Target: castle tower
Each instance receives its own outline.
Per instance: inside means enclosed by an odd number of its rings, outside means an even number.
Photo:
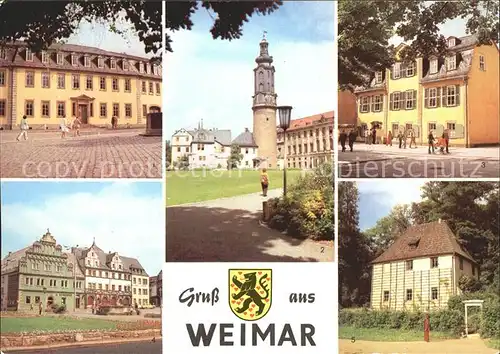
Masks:
[[[260,55],[255,59],[257,66],[254,70],[254,89],[253,104],[252,108],[253,112],[253,133],[256,144],[258,147],[258,157],[262,162],[257,166],[260,168],[277,168],[277,149],[276,112],[277,108],[276,101],[277,96],[274,86],[274,76],[275,70],[272,64],[273,58],[268,53],[268,43],[266,40],[264,31],[264,36],[260,44]]]

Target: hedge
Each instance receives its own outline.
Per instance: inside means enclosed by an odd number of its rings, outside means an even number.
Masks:
[[[459,335],[465,332],[464,311],[464,305],[461,301],[475,299],[484,300],[482,320],[479,312],[471,313],[468,317],[468,324],[469,332],[479,332],[483,338],[500,338],[500,297],[494,294],[488,293],[475,293],[456,296],[450,298],[447,309],[429,312],[431,330]],[[423,331],[423,325],[425,317],[425,313],[420,311],[404,311],[372,310],[364,308],[362,309],[343,309],[339,311],[339,325],[360,328],[378,328],[410,330],[419,330]]]

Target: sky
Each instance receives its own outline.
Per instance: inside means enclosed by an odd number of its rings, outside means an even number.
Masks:
[[[358,204],[359,210],[359,226],[362,231],[374,226],[379,219],[389,214],[393,207],[399,204],[408,204],[414,202],[419,202],[421,199],[421,189],[425,181],[420,179],[379,179],[375,181],[370,180],[357,182],[359,194],[359,200]]]
[[[176,130],[183,128],[197,128],[199,120],[203,119],[204,128],[231,129],[233,139],[247,128],[252,129],[253,70],[256,66],[255,59],[259,53],[259,44],[262,38],[263,31],[267,31],[267,40],[269,44],[269,54],[273,56],[275,69],[275,86],[278,97],[278,105],[293,105],[292,119],[322,113],[333,110],[336,93],[334,71],[334,3],[329,1],[319,2],[292,2],[287,2],[271,15],[262,16],[254,15],[243,27],[243,37],[232,41],[214,40],[209,31],[213,23],[209,13],[203,9],[196,12],[193,17],[194,26],[191,31],[183,30],[171,33],[173,53],[166,53],[166,107],[165,135],[168,140]]]
[[[466,20],[464,19],[459,18],[445,22],[443,25],[438,26],[441,34],[445,37],[453,36],[457,37],[466,36]],[[403,42],[402,37],[394,36],[390,41],[391,44],[397,45]]]
[[[1,182],[1,189],[1,251],[2,259],[11,251],[15,251],[28,246],[41,238],[48,228],[59,244],[69,247],[73,246],[90,247],[95,236],[96,245],[106,252],[115,251],[124,256],[137,258],[150,276],[157,275],[161,269],[164,261],[165,213],[161,182],[80,182],[58,180],[58,182]]]
[[[145,54],[144,45],[132,29],[132,25],[122,20],[117,23],[117,28],[126,31],[126,37],[110,31],[109,24],[97,22],[81,22],[78,30],[66,40],[66,43],[94,47],[109,51],[144,57],[151,57],[153,54]]]

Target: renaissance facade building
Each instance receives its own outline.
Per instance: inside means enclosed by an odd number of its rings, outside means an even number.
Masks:
[[[54,44],[45,51],[37,53],[31,51],[24,43],[18,42],[0,47],[0,129],[17,129],[23,114],[27,116],[31,129],[45,129],[58,127],[60,118],[65,117],[70,121],[72,117],[79,117],[83,125],[102,126],[109,126],[113,116],[118,117],[118,126],[139,127],[145,126],[148,113],[161,111],[162,73],[161,65],[151,62],[148,58],[119,53],[111,52],[96,48],[69,44]]]
[[[48,230],[41,238],[30,246],[14,252],[10,252],[2,261],[0,302],[3,310],[19,310],[23,311],[38,310],[41,302],[43,311],[50,311],[53,306],[64,305],[67,310],[92,308],[98,305],[123,306],[132,306],[136,304],[141,307],[149,305],[149,278],[146,272],[137,259],[123,256],[115,252],[105,252],[95,244],[95,240],[90,247],[82,248],[74,247],[66,249],[58,243]]]

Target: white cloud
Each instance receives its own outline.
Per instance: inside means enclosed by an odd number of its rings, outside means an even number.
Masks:
[[[166,54],[166,64],[167,72],[166,135],[168,139],[176,129],[196,127],[200,119],[204,118],[204,126],[208,128],[213,127],[231,129],[234,137],[247,127],[252,129],[253,70],[256,65],[254,59],[259,53],[259,41],[250,43],[245,37],[231,42],[227,41],[213,40],[208,32],[182,31],[172,35],[174,53]],[[292,118],[298,118],[333,110],[336,87],[334,72],[334,40],[315,43],[310,43],[303,41],[279,41],[269,36],[269,53],[273,56],[276,73],[275,85],[279,105],[293,105]]]
[[[421,193],[422,195],[421,187],[425,184],[425,180],[417,179],[390,179],[384,180],[376,179],[378,180],[361,181],[356,183],[360,194],[370,194],[380,196],[380,198],[377,198],[377,202],[385,205],[391,208],[398,204],[408,204],[414,202],[418,202],[422,200]]]
[[[130,183],[119,182],[106,187],[96,194],[77,192],[64,195],[49,196],[42,205],[26,204],[2,204],[3,223],[2,227],[4,235],[15,235],[25,247],[40,239],[47,227],[60,245],[67,246],[74,246],[87,247],[91,245],[94,237],[98,246],[106,252],[115,251],[124,256],[137,258],[151,277],[160,271],[164,261],[165,217],[165,211],[161,193],[157,197],[138,195],[130,189]]]

